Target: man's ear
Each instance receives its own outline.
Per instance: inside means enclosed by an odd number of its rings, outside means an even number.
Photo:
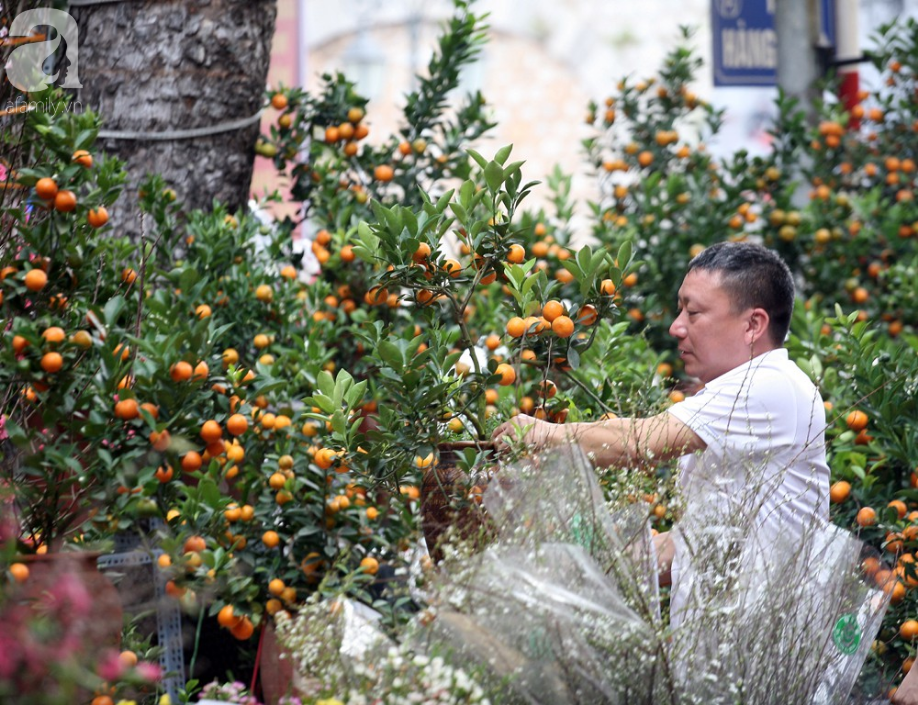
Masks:
[[[770,315],[762,308],[753,308],[749,315],[746,332],[746,343],[752,345],[756,343],[764,337],[767,342],[768,338],[768,330],[770,322]]]

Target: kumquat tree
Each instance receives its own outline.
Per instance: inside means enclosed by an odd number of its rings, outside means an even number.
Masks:
[[[328,73],[316,91],[271,85],[262,102],[274,121],[254,146],[289,187],[240,210],[187,208],[153,167],[138,193],[139,219],[128,238],[108,220],[128,196],[125,162],[105,154],[99,114],[67,110],[67,93],[49,88],[55,110],[16,109],[0,115],[0,613],[11,630],[0,634],[0,701],[18,704],[165,705],[208,698],[239,703],[494,702],[789,702],[819,692],[823,702],[868,702],[898,686],[915,662],[918,636],[918,232],[914,193],[918,156],[918,22],[904,21],[880,28],[870,57],[883,79],[849,110],[834,98],[834,77],[828,78],[812,125],[796,102],[780,95],[769,154],[716,157],[704,146],[721,130],[724,115],[697,95],[698,58],[687,28],[656,76],[628,77],[586,107],[590,135],[579,147],[596,185],[594,200],[577,204],[566,173],[535,174],[517,147],[485,141],[496,120],[480,91],[461,96],[461,78],[488,42],[487,16],[466,0],[456,0],[427,66],[404,101],[395,135],[375,135],[374,105],[345,73]],[[498,425],[521,413],[565,428],[572,423],[656,415],[698,392],[667,331],[678,313],[675,296],[691,258],[722,240],[760,242],[780,254],[794,273],[798,298],[785,348],[825,399],[832,529],[857,556],[853,571],[809,569],[810,545],[787,564],[799,590],[768,588],[769,610],[800,616],[819,584],[830,614],[872,596],[882,619],[870,628],[839,621],[847,675],[829,678],[831,650],[812,633],[786,631],[770,640],[765,613],[751,637],[729,609],[712,610],[692,654],[764,649],[758,680],[733,656],[704,671],[727,690],[682,688],[688,662],[672,656],[667,587],[658,587],[651,559],[653,537],[679,525],[685,505],[674,460],[647,467],[593,467],[575,445],[545,457],[500,453],[491,438]],[[94,583],[44,567],[57,554],[89,555],[121,593],[118,609],[90,610]],[[432,496],[449,503],[448,522],[472,519],[482,535],[429,533]],[[273,217],[270,205],[288,199],[298,216]],[[562,591],[572,602],[535,622]],[[73,625],[95,621],[111,628],[103,637]],[[734,565],[721,543],[708,565]],[[790,640],[800,647],[784,660],[774,645]],[[764,674],[794,690],[771,695]],[[609,659],[622,664],[620,679],[605,680]]]

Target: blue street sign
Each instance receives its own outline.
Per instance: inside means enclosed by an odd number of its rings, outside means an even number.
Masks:
[[[775,30],[775,0],[712,0],[712,25],[714,86],[772,86],[776,84],[777,55],[777,36]]]
[[[775,0],[711,0],[714,86],[774,86],[777,82],[777,35],[775,31]],[[819,0],[820,30],[819,43],[824,46],[834,46],[834,0]]]

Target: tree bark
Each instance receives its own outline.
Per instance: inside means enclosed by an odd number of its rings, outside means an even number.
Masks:
[[[83,85],[75,97],[83,106],[102,114],[103,130],[160,133],[217,126],[256,115],[262,106],[277,11],[277,0],[128,0],[70,7],[79,27],[80,79]],[[254,145],[260,130],[258,120],[246,127],[204,136],[168,140],[105,138],[98,143],[103,151],[127,161],[128,185],[112,214],[112,222],[121,233],[136,237],[140,230],[137,190],[148,173],[160,173],[188,207],[208,209],[216,198],[234,211],[247,203],[254,160]]]

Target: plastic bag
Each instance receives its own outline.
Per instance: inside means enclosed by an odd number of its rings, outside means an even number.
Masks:
[[[488,549],[447,566],[432,601],[439,605],[436,619],[418,639],[419,648],[450,648],[458,662],[472,664],[490,673],[490,683],[511,703],[816,703],[824,705],[846,701],[886,610],[884,595],[863,580],[859,569],[862,544],[847,531],[814,521],[802,535],[786,540],[768,540],[749,525],[749,515],[705,516],[703,521],[686,521],[680,536],[696,548],[697,571],[691,577],[690,598],[678,629],[671,629],[662,617],[648,517],[640,505],[610,510],[605,504],[591,465],[578,446],[567,446],[501,469],[484,494],[484,505],[497,531]]]
[[[374,621],[346,600],[335,610],[319,602],[297,616],[295,629],[280,629],[296,657],[302,692],[340,697],[342,702],[361,702],[359,693],[372,693],[382,704],[428,695],[437,702],[486,704],[489,693],[502,703],[545,705],[588,703],[667,705],[801,703],[831,705],[846,702],[886,610],[888,597],[861,577],[861,542],[839,527],[815,522],[801,534],[772,535],[755,529],[752,512],[700,510],[680,522],[677,539],[692,548],[694,569],[684,586],[687,597],[677,627],[670,626],[661,605],[647,505],[607,506],[590,463],[578,446],[568,446],[501,468],[484,495],[483,505],[491,523],[488,547],[472,541],[472,554],[457,553],[443,564],[436,580],[422,595],[428,607],[398,645],[384,637]]]
[[[775,703],[794,702],[824,705],[846,703],[888,606],[888,596],[864,580],[860,571],[861,542],[839,527],[816,521],[795,541],[766,541],[753,532],[739,532],[735,526],[714,525],[706,528],[707,533],[731,538],[736,550],[732,559],[708,560],[698,557],[705,569],[694,577],[682,622],[673,632],[670,660],[684,701],[704,703]]]

